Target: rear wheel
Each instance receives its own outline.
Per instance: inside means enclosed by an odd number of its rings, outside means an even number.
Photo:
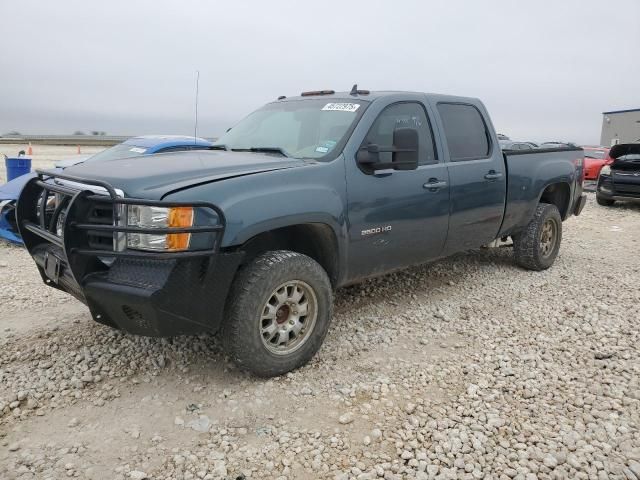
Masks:
[[[540,203],[537,207],[534,216],[523,232],[513,236],[515,259],[517,264],[527,269],[538,271],[546,269],[552,266],[558,254],[562,237],[562,220],[556,205]]]
[[[222,329],[224,347],[231,359],[241,368],[264,377],[279,375],[299,367],[308,362],[321,346],[329,326],[332,313],[332,290],[328,276],[319,264],[309,257],[291,251],[272,251],[259,256],[239,272],[229,297]]]
[[[596,195],[596,200],[599,205],[604,206],[611,206],[614,204],[614,200],[603,197],[597,194]]]

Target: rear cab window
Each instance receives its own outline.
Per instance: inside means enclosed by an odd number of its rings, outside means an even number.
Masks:
[[[482,115],[476,107],[470,104],[452,103],[438,103],[437,108],[441,118],[448,147],[451,161],[456,162],[489,158],[491,151],[491,143],[489,131]]]

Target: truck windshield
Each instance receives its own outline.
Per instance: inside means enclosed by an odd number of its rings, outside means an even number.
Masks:
[[[126,144],[122,143],[102,151],[86,159],[85,162],[107,161],[136,156],[144,154],[146,151],[146,147],[138,147],[134,145]]]
[[[347,135],[366,107],[366,102],[361,100],[353,101],[334,99],[311,99],[307,100],[282,101],[269,104],[250,114],[225,134],[219,138],[215,145],[225,146],[228,150],[271,151],[280,153],[293,158],[332,159],[345,141]]]
[[[585,147],[584,151],[585,153],[585,157],[589,158],[598,159],[604,159],[605,157],[605,151],[601,150],[591,149],[586,149]]]

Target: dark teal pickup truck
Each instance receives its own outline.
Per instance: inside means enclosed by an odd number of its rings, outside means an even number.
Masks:
[[[551,267],[560,249],[563,221],[583,208],[583,151],[578,148],[544,149],[522,152],[502,152],[484,105],[478,99],[421,93],[363,91],[354,87],[350,92],[318,91],[291,98],[282,97],[249,115],[219,139],[208,151],[177,152],[70,167],[62,173],[41,171],[24,189],[17,206],[19,230],[46,284],[70,293],[87,305],[95,321],[139,335],[164,336],[219,331],[229,356],[242,368],[263,376],[278,375],[307,363],[319,348],[331,323],[333,290],[367,278],[488,244],[497,239],[512,237],[516,264],[535,271]]]

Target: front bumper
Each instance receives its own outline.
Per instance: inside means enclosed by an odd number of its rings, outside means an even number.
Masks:
[[[198,333],[206,331],[214,332],[219,328],[228,291],[242,257],[242,252],[220,253],[201,257],[164,259],[137,257],[116,258],[108,269],[88,274],[77,283],[62,250],[52,245],[38,248],[33,257],[45,282],[49,285],[69,293],[87,305],[95,321],[133,334],[159,337]]]
[[[640,197],[632,196],[612,195],[606,192],[598,191],[597,194],[598,196],[607,200],[626,202],[640,203]]]
[[[215,206],[201,204],[216,212],[219,223],[209,228],[193,227],[194,232],[215,232],[218,237],[212,249],[169,253],[153,253],[130,250],[115,251],[116,236],[132,231],[132,227],[118,227],[118,206],[140,202],[176,207],[175,203],[125,199],[112,194],[113,188],[106,188],[109,194],[100,198],[90,189],[93,182],[80,179],[72,179],[87,184],[87,190],[75,191],[40,177],[30,181],[23,191],[18,204],[18,224],[26,246],[36,263],[44,282],[50,286],[69,293],[87,305],[95,321],[135,334],[151,336],[168,336],[217,330],[223,317],[225,301],[233,278],[243,256],[243,252],[220,252],[218,247],[224,228],[224,216]],[[63,219],[62,236],[56,235],[56,216],[50,217],[39,210],[48,191],[68,197]],[[113,204],[114,220],[112,225],[88,225],[94,202]],[[96,250],[88,239],[89,228],[98,228],[102,233],[109,232],[114,236],[113,249]]]
[[[640,201],[640,174],[623,174],[615,173],[612,175],[601,175],[598,180],[597,189],[597,195],[602,198],[609,200],[624,201]]]

